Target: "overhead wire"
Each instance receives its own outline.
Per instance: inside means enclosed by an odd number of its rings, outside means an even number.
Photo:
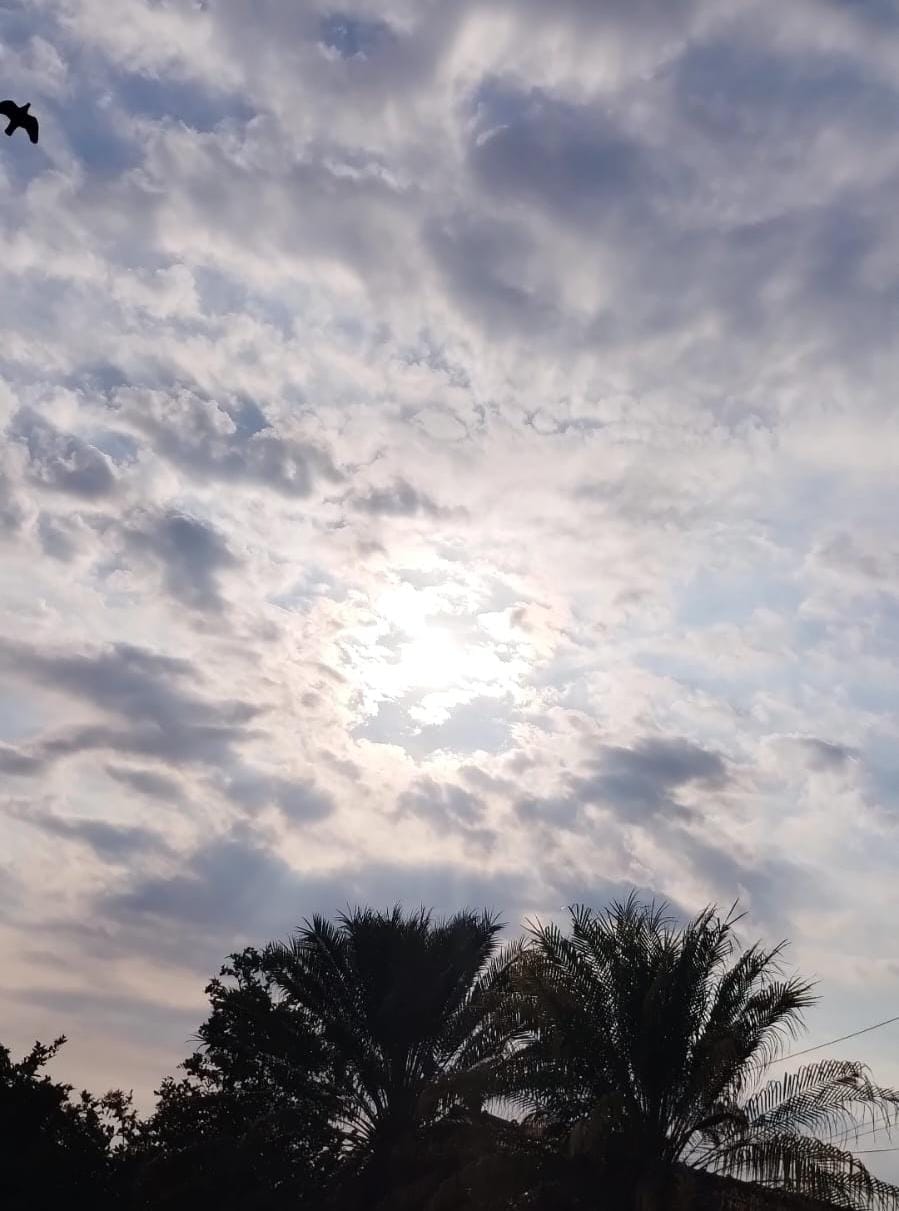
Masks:
[[[772,1064],[779,1063],[823,1049],[873,1031],[894,1023],[899,1022],[899,1013],[897,1015],[849,1033],[813,1046],[789,1053],[771,1061]]]

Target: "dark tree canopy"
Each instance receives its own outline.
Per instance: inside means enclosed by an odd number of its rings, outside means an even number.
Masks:
[[[270,947],[267,955],[276,983],[286,997],[305,1008],[318,1027],[337,1074],[338,1115],[345,1142],[342,1205],[425,1207],[457,1167],[453,1146],[480,1113],[482,1099],[474,1094],[471,1078],[500,1053],[492,1028],[492,988],[499,968],[496,962],[500,924],[491,915],[462,912],[445,921],[435,921],[425,910],[408,915],[397,908],[385,913],[361,908],[333,923],[317,916],[287,944]]]
[[[141,1121],[123,1093],[78,1097],[44,1071],[64,1040],[38,1045],[18,1064],[0,1047],[0,1209],[54,1211],[62,1204],[100,1211],[277,1211],[726,1211],[812,1211],[833,1206],[859,1211],[899,1211],[899,1191],[873,1177],[850,1148],[860,1123],[894,1124],[899,1116],[899,1092],[877,1086],[861,1063],[825,1059],[789,1069],[774,1068],[814,999],[810,984],[783,971],[783,946],[739,945],[735,917],[708,909],[684,924],[633,898],[604,910],[570,909],[567,927],[535,925],[524,938],[501,949],[496,917],[467,910],[441,921],[422,911],[355,909],[332,922],[316,916],[286,942],[235,954],[207,988],[210,1012],[198,1033],[198,1049],[159,1088],[154,1112]]]
[[[7,1048],[0,1046],[0,1207],[15,1211],[56,1211],[61,1203],[100,1207],[111,1206],[112,1170],[111,1145],[115,1129],[102,1101],[84,1093],[73,1099],[71,1086],[54,1081],[44,1070],[66,1040],[62,1036],[47,1046],[38,1042],[22,1060],[14,1063]]]
[[[502,1010],[518,1032],[519,1046],[498,1071],[498,1088],[515,1101],[549,1149],[568,1158],[567,1172],[581,1188],[612,1187],[620,1207],[662,1208],[669,1204],[675,1179],[683,1165],[734,1176],[850,1207],[897,1207],[899,1192],[874,1178],[845,1145],[860,1120],[892,1124],[899,1118],[899,1093],[873,1084],[863,1064],[824,1059],[777,1078],[770,1067],[801,1028],[803,1011],[815,1001],[810,983],[783,973],[783,945],[740,947],[734,930],[739,918],[709,909],[680,926],[660,906],[641,904],[633,897],[599,914],[588,908],[572,908],[567,935],[554,925],[536,926],[513,959],[514,977]]]
[[[304,1009],[277,993],[262,954],[251,948],[234,956],[207,988],[212,1012],[198,1033],[202,1047],[185,1062],[181,1079],[168,1078],[160,1088],[155,1113],[145,1122],[132,1149],[134,1198],[138,1206],[173,1209],[206,1206],[264,1211],[287,1204],[297,1208],[318,1205],[326,1177],[334,1170],[340,1147],[340,1137],[332,1118],[333,1082],[325,1051]]]

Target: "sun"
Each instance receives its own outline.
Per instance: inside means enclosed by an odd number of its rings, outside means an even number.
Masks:
[[[526,666],[519,653],[498,637],[476,609],[445,586],[418,589],[405,582],[381,591],[372,601],[371,620],[364,643],[357,645],[357,671],[365,682],[369,699],[419,699],[421,704],[414,713],[444,714],[449,706],[483,696],[503,697],[519,683]]]

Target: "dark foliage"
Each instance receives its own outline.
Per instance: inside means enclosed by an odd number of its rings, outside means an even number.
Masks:
[[[157,1108],[133,1139],[125,1162],[135,1208],[172,1209],[211,1206],[259,1211],[287,1205],[300,1209],[317,1205],[339,1155],[340,1137],[333,1122],[334,1080],[324,1049],[306,1011],[277,993],[262,955],[252,948],[236,955],[207,989],[212,1012],[198,1034],[203,1047],[185,1062],[181,1079],[168,1078],[159,1089]]]
[[[630,899],[599,915],[586,907],[571,909],[568,935],[554,925],[533,927],[529,941],[513,956],[511,988],[500,1009],[520,1043],[497,1070],[497,1090],[514,1099],[549,1152],[567,1158],[565,1177],[576,1191],[607,1189],[621,1208],[664,1208],[671,1204],[676,1176],[683,1164],[818,1198],[846,1208],[893,1208],[899,1205],[899,1191],[875,1179],[845,1145],[859,1119],[890,1125],[899,1117],[899,1093],[873,1084],[863,1064],[824,1059],[772,1080],[769,1067],[800,1028],[802,1011],[814,1001],[810,984],[782,973],[782,946],[740,948],[734,932],[737,918],[707,909],[681,928],[659,907]]]
[[[453,1187],[457,1206],[463,1194],[456,1179],[460,1153],[469,1146],[474,1123],[483,1135],[492,1120],[485,1116],[476,1078],[501,1052],[503,1039],[496,1035],[493,990],[499,967],[495,961],[501,925],[489,915],[465,912],[437,923],[424,911],[405,916],[397,907],[386,914],[363,909],[341,917],[336,924],[317,916],[286,945],[274,946],[266,953],[282,994],[308,1011],[333,1059],[338,1093],[337,1113],[344,1140],[343,1165],[334,1193],[335,1207],[425,1208],[444,1199],[447,1182]]]
[[[66,1040],[62,1036],[48,1046],[38,1042],[20,1062],[13,1062],[8,1050],[0,1046],[0,1207],[15,1211],[56,1211],[61,1204],[91,1206],[98,1209],[113,1206],[113,1143],[118,1115],[127,1113],[127,1099],[115,1094],[99,1100],[84,1092],[73,1100],[71,1086],[55,1082],[44,1070]]]
[[[875,1085],[862,1064],[824,1059],[770,1080],[771,1064],[800,1027],[802,1011],[814,1001],[809,984],[783,973],[780,947],[738,946],[734,918],[708,910],[680,926],[657,907],[631,899],[602,913],[572,908],[567,932],[554,925],[532,927],[528,937],[500,951],[496,918],[466,911],[439,922],[425,912],[356,910],[331,922],[316,916],[287,943],[237,953],[207,989],[211,1010],[180,1076],[163,1081],[153,1114],[141,1122],[123,1093],[78,1097],[43,1071],[63,1041],[35,1048],[18,1064],[0,1047],[0,1207],[18,1211],[55,1211],[59,1204],[123,1211],[276,1211],[755,1211],[811,1211],[833,1205],[858,1211],[899,1211],[899,1191],[874,1178],[851,1151],[852,1134],[864,1120],[891,1125],[899,1116],[899,1093]]]

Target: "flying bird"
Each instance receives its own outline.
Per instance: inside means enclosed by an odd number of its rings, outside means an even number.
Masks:
[[[5,131],[6,135],[11,136],[17,129],[21,128],[25,130],[33,144],[38,144],[39,128],[38,118],[29,113],[30,102],[20,106],[11,100],[5,100],[0,103],[0,114],[6,117],[9,121]]]

